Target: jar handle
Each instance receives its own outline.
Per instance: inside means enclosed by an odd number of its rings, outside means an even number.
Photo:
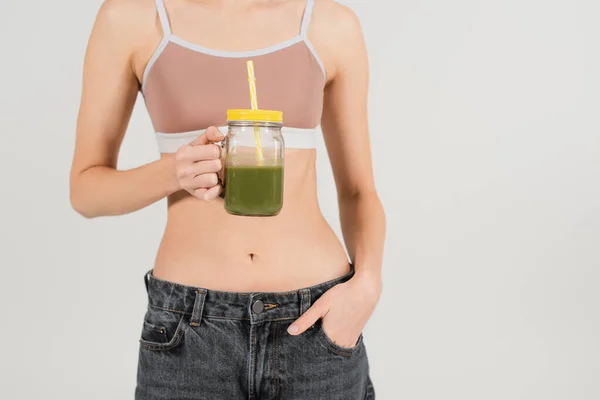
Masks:
[[[224,199],[225,197],[225,185],[223,180],[219,177],[218,178],[218,182],[217,184],[221,186],[221,191],[219,195],[220,198]]]
[[[220,142],[220,146],[221,150],[220,153],[220,158],[222,162],[222,171],[220,171],[217,175],[218,180],[217,184],[221,186],[221,192],[219,195],[220,198],[225,199],[225,189],[226,191],[224,178],[225,178],[224,172],[225,168],[225,163],[224,150],[226,150],[226,148],[225,139]],[[223,179],[220,178],[222,177],[218,174],[222,172],[223,178]]]

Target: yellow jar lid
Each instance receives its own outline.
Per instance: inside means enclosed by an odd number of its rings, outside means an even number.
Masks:
[[[268,122],[278,123],[282,123],[282,117],[283,113],[281,111],[269,110],[236,109],[228,109],[227,112],[227,122],[238,121]]]

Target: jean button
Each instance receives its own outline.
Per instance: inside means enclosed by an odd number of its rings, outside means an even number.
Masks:
[[[260,300],[258,300],[254,302],[252,306],[252,311],[257,314],[259,314],[263,312],[264,310],[264,303]]]

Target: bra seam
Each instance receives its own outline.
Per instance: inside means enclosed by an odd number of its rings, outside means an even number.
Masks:
[[[297,35],[284,41],[262,48],[253,50],[241,51],[230,51],[211,49],[188,41],[175,35],[170,35],[170,41],[180,46],[199,53],[222,58],[240,58],[261,56],[279,51],[292,46],[302,41],[303,39],[302,35]]]
[[[161,41],[158,46],[153,53],[146,66],[145,67],[142,77],[141,89],[141,93],[144,94],[149,74],[153,66],[165,49],[170,42],[171,35],[164,35]]]
[[[303,37],[303,41],[306,46],[313,57],[317,63],[322,73],[323,77],[325,83],[327,83],[327,74],[323,63],[318,53],[306,35],[304,36]]]
[[[153,132],[158,136],[163,137],[171,137],[175,138],[182,137],[191,137],[195,135],[199,135],[208,128],[202,128],[200,129],[183,132],[167,132],[157,131]],[[282,126],[282,130],[303,131],[315,131],[319,129],[320,123],[314,127],[310,128],[301,128],[290,126]],[[218,129],[222,129],[225,130],[229,128],[226,124],[221,126],[217,126]]]
[[[190,142],[195,138],[201,135],[207,128],[190,131],[175,133],[155,132],[155,136],[160,154],[176,152],[178,148]],[[316,149],[316,135],[319,125],[313,128],[305,128],[283,127],[282,132],[284,136],[294,134],[292,138],[287,137],[285,147],[292,149]],[[223,129],[226,133],[227,126],[220,126],[219,129]],[[291,144],[288,140],[294,138]]]
[[[177,45],[193,51],[215,57],[228,58],[234,58],[255,57],[273,53],[303,42],[317,63],[323,76],[324,82],[327,82],[327,75],[321,59],[307,36],[301,34],[282,42],[261,49],[244,51],[229,51],[215,50],[191,43],[172,34],[165,35],[152,55],[146,66],[142,78],[141,91],[144,95],[148,78],[152,68],[159,58],[169,43],[173,43]]]

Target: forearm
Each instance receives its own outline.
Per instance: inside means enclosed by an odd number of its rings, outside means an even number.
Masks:
[[[334,338],[336,344],[350,348],[355,346],[359,337],[379,300],[382,288],[381,279],[381,268],[385,231],[385,218],[382,205],[375,191],[339,196],[341,222],[344,239],[350,256],[355,268],[355,275],[349,281],[336,285],[324,294],[288,328],[288,333],[299,336],[320,319],[330,338]]]
[[[165,157],[156,161],[137,168],[126,170],[117,170],[113,168],[104,166],[94,166],[76,174],[71,181],[71,203],[74,209],[82,215],[89,218],[103,216],[127,214],[143,208],[165,197],[178,190],[178,185],[175,173],[174,162],[174,157]]]
[[[365,276],[380,284],[385,234],[385,217],[383,207],[375,191],[357,194],[339,199],[341,224],[344,239],[349,255],[354,266],[357,276]]]

